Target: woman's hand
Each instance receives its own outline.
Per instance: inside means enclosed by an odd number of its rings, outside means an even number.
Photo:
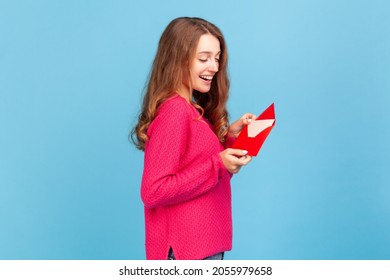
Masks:
[[[252,157],[251,156],[247,156],[247,151],[239,149],[235,149],[229,148],[221,152],[220,155],[223,163],[229,172],[234,174],[238,173],[242,166],[246,165],[247,164],[251,161]]]
[[[229,136],[231,136],[235,138],[237,138],[241,131],[244,126],[249,124],[254,120],[256,119],[256,116],[250,113],[246,113],[239,119],[231,124],[228,131]]]

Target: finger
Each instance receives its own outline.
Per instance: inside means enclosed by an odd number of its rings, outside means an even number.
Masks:
[[[252,159],[252,157],[250,156],[243,156],[239,158],[240,162],[238,163],[240,166],[247,165]]]
[[[243,163],[245,164],[243,165],[247,165],[250,161],[251,163],[252,157],[250,156],[245,156],[244,159]]]
[[[237,149],[229,148],[228,150],[227,148],[227,153],[231,155],[236,155],[234,156],[241,157],[247,155],[248,151],[247,150]]]
[[[249,125],[253,120],[250,118],[243,120],[243,124],[245,125]]]
[[[246,113],[240,118],[243,119],[256,119],[256,115],[255,115],[251,113]]]
[[[247,114],[244,114],[242,118],[241,118],[244,125],[248,125],[249,124],[253,121],[256,120],[256,116],[255,115],[250,113],[245,113]]]

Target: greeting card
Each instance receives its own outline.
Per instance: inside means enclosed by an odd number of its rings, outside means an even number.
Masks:
[[[262,146],[275,124],[276,118],[275,120],[274,103],[273,103],[255,120],[254,120],[248,125],[244,127],[236,140],[231,148],[247,150],[249,156],[257,156],[258,153]]]

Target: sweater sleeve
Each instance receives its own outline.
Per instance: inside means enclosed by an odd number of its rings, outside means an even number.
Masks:
[[[149,139],[146,145],[145,150],[144,169],[141,188],[141,197],[144,203],[145,207],[151,208],[180,203],[194,198],[208,191],[214,187],[221,178],[230,174],[223,164],[219,154],[217,153],[205,156],[206,160],[195,164],[191,163],[184,167],[180,166],[180,162],[183,157],[192,152],[190,149],[196,149],[197,147],[188,147],[188,139],[191,122],[195,121],[192,116],[187,104],[180,100],[173,102],[167,102],[161,106],[157,116],[149,127],[148,133]]]

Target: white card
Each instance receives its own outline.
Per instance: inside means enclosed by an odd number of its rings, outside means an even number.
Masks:
[[[272,126],[275,120],[276,119],[264,119],[260,120],[255,120],[251,122],[248,126],[248,137],[254,138],[255,137],[260,133],[267,128]]]

